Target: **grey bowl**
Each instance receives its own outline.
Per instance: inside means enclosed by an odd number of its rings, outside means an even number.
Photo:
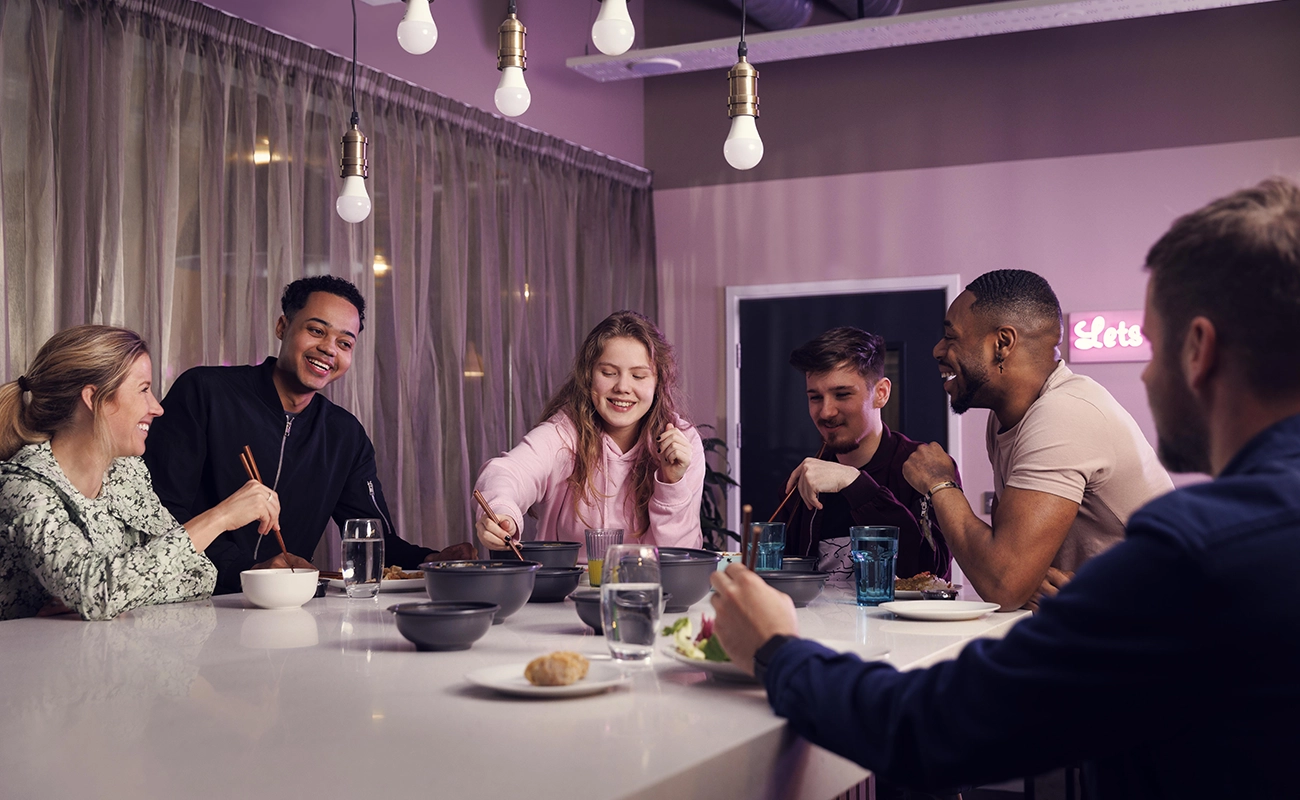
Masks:
[[[557,541],[533,541],[519,543],[524,559],[540,563],[543,567],[554,568],[574,567],[577,563],[578,554],[581,544],[577,542]],[[512,550],[490,551],[490,560],[517,560]]]
[[[717,569],[717,565],[721,557],[719,553],[700,549],[668,547],[660,547],[659,551],[662,591],[672,597],[665,611],[669,613],[683,612],[707,595],[710,589],[710,578]]]
[[[541,603],[552,603],[561,601],[577,588],[583,571],[580,567],[553,568],[543,567],[537,571],[535,583],[528,602]]]
[[[499,604],[493,621],[496,625],[524,606],[533,590],[537,571],[542,566],[534,561],[461,561],[427,562],[419,566],[424,573],[426,591],[432,601],[482,602]]]
[[[584,589],[573,592],[570,596],[574,601],[578,616],[584,624],[592,628],[595,633],[599,635],[603,633],[601,606],[601,593],[599,589]]]
[[[799,572],[815,572],[818,559],[811,557],[805,557],[789,556],[782,559],[782,567],[783,571]]]
[[[778,571],[756,571],[757,575],[762,578],[771,586],[791,596],[796,608],[804,607],[820,594],[828,577],[826,573],[818,572],[800,572],[784,570]]]
[[[493,623],[493,618],[499,607],[496,603],[443,601],[407,603],[394,606],[388,609],[395,614],[398,631],[421,651],[450,651],[467,649],[487,632]]]

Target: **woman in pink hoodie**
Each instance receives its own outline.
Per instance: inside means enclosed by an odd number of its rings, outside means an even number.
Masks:
[[[503,524],[499,527],[481,512],[475,526],[479,539],[491,549],[505,549],[507,536],[517,536],[525,512],[534,508],[539,520],[538,540],[584,542],[585,528],[624,528],[626,541],[664,546],[701,547],[702,539],[699,514],[704,472],[704,456],[700,434],[677,413],[676,387],[677,371],[673,350],[652,321],[633,311],[619,311],[608,317],[590,332],[575,359],[573,372],[545,409],[543,419],[513,450],[487,462],[476,484]]]

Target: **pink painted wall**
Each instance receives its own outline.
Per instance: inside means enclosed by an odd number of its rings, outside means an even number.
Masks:
[[[635,164],[644,164],[643,83],[635,80],[601,84],[581,76],[564,66],[564,59],[585,54],[598,5],[585,0],[519,0],[519,16],[527,28],[528,69],[525,75],[532,94],[532,107],[515,121]],[[427,54],[412,56],[398,46],[395,31],[405,11],[405,3],[375,6],[357,0],[358,62],[495,114],[493,95],[500,74],[496,69],[497,27],[505,16],[507,3],[476,0],[436,0],[430,6],[439,30],[438,44]],[[351,11],[347,0],[206,0],[208,5],[307,43],[342,55],[351,55]],[[643,3],[631,3],[628,9],[640,29]]]
[[[1065,310],[1142,307],[1146,281],[1141,265],[1147,250],[1176,217],[1220,195],[1278,173],[1300,179],[1300,137],[1183,148],[758,182],[656,191],[655,199],[662,325],[680,352],[684,385],[695,421],[725,426],[724,291],[729,286],[958,273],[963,285],[988,269],[1015,268],[1035,270],[1050,280]],[[1143,364],[1079,364],[1076,371],[1096,378],[1132,413],[1152,442],[1154,430],[1140,378]],[[962,418],[963,475],[972,504],[993,485],[982,436],[987,412],[974,409]]]

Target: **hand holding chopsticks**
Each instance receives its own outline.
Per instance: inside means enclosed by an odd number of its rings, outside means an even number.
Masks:
[[[483,510],[488,520],[501,531],[501,534],[490,532],[503,538],[505,543],[514,553],[519,560],[524,560],[521,551],[510,530],[504,523],[493,511],[480,491],[475,488],[473,496]],[[485,531],[480,530],[480,535]]]
[[[788,502],[798,490],[798,483],[796,482],[795,486],[790,489],[782,501],[767,522],[775,522]],[[817,454],[816,459],[821,459],[825,452],[826,444],[824,440]]]
[[[264,485],[252,453],[250,446],[246,445],[240,455],[241,461],[250,479]],[[279,526],[275,525],[272,530],[287,564],[292,571],[294,570],[291,561],[289,552],[282,537]],[[272,495],[268,494],[268,503]]]

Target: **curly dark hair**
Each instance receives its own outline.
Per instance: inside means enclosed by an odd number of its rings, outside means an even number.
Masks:
[[[976,298],[971,307],[972,311],[1000,321],[1014,319],[1054,322],[1060,331],[1062,324],[1062,313],[1058,299],[1047,280],[1032,271],[1014,269],[993,270],[981,275],[964,288]]]
[[[360,330],[364,330],[366,302],[356,286],[347,280],[330,275],[320,275],[302,278],[292,282],[285,287],[281,300],[282,313],[291,320],[297,312],[304,308],[311,293],[323,292],[335,295],[348,301],[356,307],[359,316]]]
[[[827,372],[847,364],[869,382],[877,380],[884,375],[884,362],[886,346],[883,337],[851,326],[832,328],[791,352],[789,364],[807,375]]]
[[[1300,318],[1300,186],[1281,178],[1272,178],[1219,199],[1202,208],[1179,218],[1150,250],[1145,261],[1152,280],[1152,303],[1164,321],[1166,348],[1181,348],[1188,325],[1195,316],[1205,316],[1213,322],[1220,347],[1233,353],[1253,391],[1274,399],[1300,390],[1300,354],[1293,342],[1295,321]]]

